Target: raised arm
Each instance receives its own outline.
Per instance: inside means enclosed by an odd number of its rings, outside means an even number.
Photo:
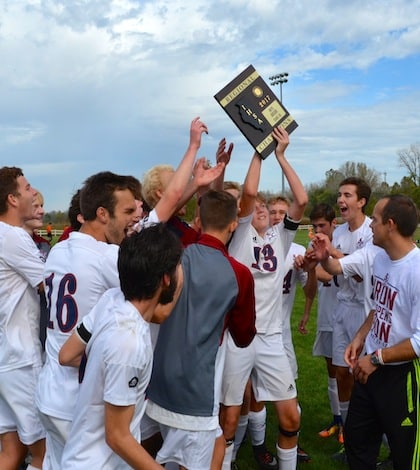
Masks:
[[[261,169],[262,162],[260,157],[258,153],[254,153],[244,183],[242,190],[240,204],[240,217],[245,217],[253,213],[255,207],[255,203],[258,191]]]
[[[228,148],[226,148],[226,139],[222,138],[219,142],[218,147],[216,153],[216,163],[224,163],[223,169],[219,177],[213,181],[212,186],[211,184],[212,189],[217,190],[224,190],[223,186],[224,180],[225,170],[230,161],[231,155],[233,150],[234,144],[232,143],[229,144]]]
[[[306,206],[308,202],[308,196],[298,176],[290,164],[286,159],[285,155],[285,151],[289,143],[289,137],[287,132],[279,126],[273,130],[273,136],[277,143],[275,154],[277,159],[288,182],[293,195],[293,200],[288,211],[288,215],[292,220],[297,221],[301,220]]]
[[[193,167],[197,152],[201,144],[201,137],[203,132],[208,133],[207,126],[197,116],[192,122],[190,128],[190,141],[186,152],[182,160],[170,181],[160,200],[155,207],[159,220],[163,222],[167,221],[175,212],[190,180]]]
[[[220,178],[224,170],[224,162],[219,162],[213,167],[208,165],[208,161],[205,157],[201,157],[195,162],[192,174],[192,178],[188,183],[183,195],[177,205],[177,211],[181,208],[196,194],[199,196],[205,193],[213,184],[216,181]]]

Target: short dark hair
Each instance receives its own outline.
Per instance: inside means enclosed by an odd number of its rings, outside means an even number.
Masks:
[[[132,179],[125,176],[106,171],[95,174],[86,179],[80,193],[80,207],[83,218],[87,221],[95,220],[97,210],[100,206],[106,209],[113,218],[116,202],[115,192],[121,190],[130,190],[134,197]]]
[[[352,176],[344,179],[340,182],[339,187],[346,185],[352,185],[356,186],[356,192],[358,200],[365,198],[365,203],[362,208],[362,212],[365,212],[365,209],[368,204],[371,194],[371,188],[366,181],[359,177]]]
[[[417,206],[410,197],[398,194],[394,194],[382,198],[387,200],[382,212],[382,223],[384,224],[389,220],[393,220],[397,227],[399,233],[405,237],[409,237],[413,235],[419,223],[419,214]]]
[[[329,222],[331,223],[336,217],[336,214],[334,209],[331,205],[324,203],[319,203],[313,207],[309,215],[309,219],[312,221],[318,219],[323,218]]]
[[[142,199],[142,186],[140,181],[135,177],[131,175],[127,175],[126,177],[128,181],[129,187],[135,198],[137,200],[141,201]]]
[[[236,220],[238,213],[237,201],[235,197],[226,191],[208,190],[200,199],[199,204],[200,210],[199,212],[201,224],[203,231],[211,230],[215,230],[219,231],[227,228],[229,224]]]
[[[146,228],[127,237],[122,241],[119,249],[118,264],[118,269],[121,289],[127,301],[128,300],[146,300],[152,298],[158,289],[164,274],[173,275],[180,260],[182,252],[182,246],[178,237],[166,227],[166,224],[159,223]]]
[[[5,166],[5,167],[0,168],[0,216],[6,213],[8,209],[8,197],[11,193],[16,196],[18,195],[18,188],[17,177],[24,176],[21,169],[17,167],[9,167]]]
[[[81,215],[80,202],[80,189],[74,193],[74,194],[71,199],[71,200],[68,211],[68,216],[71,228],[76,231],[80,231],[79,230],[82,224],[79,222],[78,218],[77,218],[80,213]]]

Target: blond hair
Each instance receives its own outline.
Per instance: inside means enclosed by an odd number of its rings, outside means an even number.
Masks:
[[[150,208],[154,208],[159,200],[157,193],[158,190],[164,190],[163,185],[161,178],[161,174],[165,171],[174,171],[174,169],[171,165],[165,164],[160,164],[162,165],[157,165],[151,168],[144,174],[142,184],[142,194],[144,199]]]

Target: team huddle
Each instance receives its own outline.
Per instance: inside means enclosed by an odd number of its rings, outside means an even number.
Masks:
[[[371,219],[364,213],[370,197],[370,188],[361,178],[348,177],[339,184],[337,203],[343,223],[336,227],[336,211],[325,203],[311,207],[309,217],[315,233],[307,249],[293,241],[308,202],[306,191],[285,155],[290,136],[280,127],[274,129],[275,157],[289,185],[292,198],[277,197],[267,201],[259,191],[262,158],[255,152],[242,185],[223,180],[234,146],[221,139],[213,168],[204,158],[196,159],[206,125],[197,117],[191,123],[189,145],[177,169],[162,164],[148,170],[141,184],[135,177],[103,172],[90,176],[72,198],[69,210],[70,228],[52,248],[35,233],[42,226],[43,200],[18,167],[0,168],[0,469],[27,470],[146,469],[228,470],[238,468],[235,457],[248,429],[256,461],[260,469],[295,470],[298,462],[311,459],[297,443],[302,421],[296,386],[298,371],[290,324],[297,282],[304,288],[305,306],[298,330],[304,334],[313,300],[318,292],[317,335],[312,354],[325,358],[328,376],[328,392],[333,420],[319,435],[337,435],[343,446],[341,454],[352,469],[374,469],[382,441],[387,441],[395,469],[418,469],[418,374],[420,350],[420,253],[412,239],[418,223],[418,211],[411,198],[393,194],[377,201]],[[265,447],[266,402],[272,402],[279,425],[275,456]],[[197,198],[196,218],[190,225],[182,220],[185,204],[193,197]]]

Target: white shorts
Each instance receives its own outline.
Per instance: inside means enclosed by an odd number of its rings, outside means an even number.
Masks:
[[[160,427],[159,423],[145,413],[144,413],[141,419],[140,425],[141,435],[141,440],[144,441],[150,438],[155,435],[155,434],[160,433]]]
[[[20,441],[25,445],[29,445],[33,444],[41,439],[45,438],[45,431],[40,419],[35,403],[35,395],[36,385],[41,367],[26,366],[21,368],[0,373],[0,434],[8,432],[17,431]]]
[[[332,361],[333,365],[344,367],[349,367],[344,360],[344,352],[353,339],[356,333],[364,322],[366,318],[364,306],[359,304],[351,305],[340,302],[334,316],[333,331],[333,346]]]
[[[292,338],[292,333],[290,328],[286,328],[288,329],[283,329],[282,336],[283,341],[283,345],[291,367],[294,379],[296,380],[298,377],[298,366]]]
[[[70,421],[46,415],[40,412],[40,417],[46,431],[46,449],[45,456],[43,461],[42,470],[54,470],[60,468],[64,446],[68,438],[72,422]]]
[[[332,344],[332,338],[333,334],[332,331],[317,331],[315,340],[312,351],[313,356],[319,356],[323,357],[332,358],[333,347]]]
[[[216,437],[220,434],[220,428],[209,431],[197,431],[183,430],[160,424],[160,429],[164,442],[156,457],[157,462],[163,464],[167,462],[174,462],[190,470],[207,470],[210,468],[213,455],[214,445]]]
[[[250,345],[246,348],[238,348],[230,337],[228,341],[222,386],[222,403],[226,406],[238,406],[242,404],[244,391],[247,381],[251,376],[253,390],[257,401],[276,401],[292,399],[296,397],[296,387],[292,371],[282,341],[282,335],[278,333],[269,335],[257,334]]]

